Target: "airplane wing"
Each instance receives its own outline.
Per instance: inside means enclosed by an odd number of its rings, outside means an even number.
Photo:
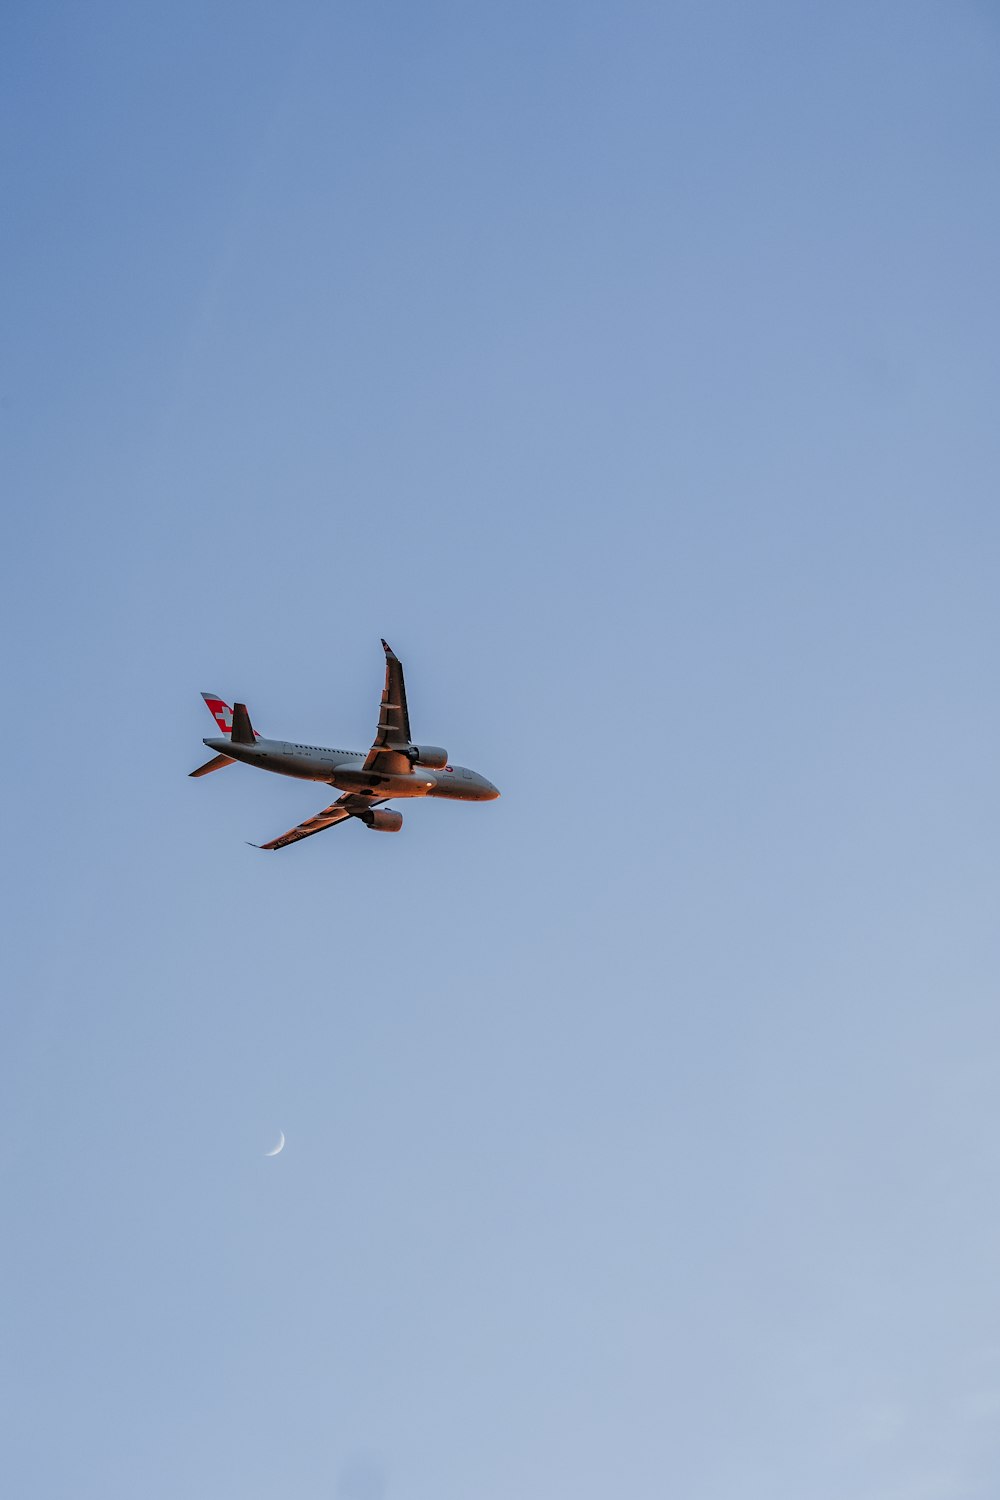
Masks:
[[[333,804],[279,837],[262,845],[252,845],[252,847],[268,850],[279,849],[331,827],[361,813],[387,799],[367,797],[356,793],[345,793]]]
[[[410,730],[402,665],[384,638],[382,642],[386,657],[386,670],[385,687],[381,698],[379,718],[375,739],[364,763],[364,770],[377,770],[386,774],[403,775],[412,773],[412,764],[403,751],[411,743]]]

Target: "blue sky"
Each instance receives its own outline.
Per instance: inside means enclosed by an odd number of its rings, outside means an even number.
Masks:
[[[601,1500],[609,1494],[701,1500],[980,1500],[1000,1481],[1000,1316],[997,689],[1000,24],[990,4],[623,3],[9,7],[3,26],[2,586],[8,712],[4,818],[3,1269],[0,1417],[11,1494],[155,1500]],[[414,732],[498,783],[498,803],[409,807],[397,839],[342,827],[272,857],[250,850],[321,806],[315,788],[241,769],[191,783],[210,725],[199,690],[245,700],[262,731],[359,749],[371,741],[385,635],[405,662]]]

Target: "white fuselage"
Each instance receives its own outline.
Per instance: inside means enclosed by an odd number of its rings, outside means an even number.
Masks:
[[[233,743],[229,737],[213,737],[202,741],[207,747],[234,760],[282,775],[324,783],[346,792],[364,793],[381,799],[430,796],[469,801],[492,800],[500,795],[497,788],[483,776],[465,767],[450,764],[441,770],[431,770],[416,764],[404,774],[390,774],[364,770],[366,753],[326,748],[258,737],[254,744]]]

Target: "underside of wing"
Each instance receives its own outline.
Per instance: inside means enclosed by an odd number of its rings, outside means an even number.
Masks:
[[[401,663],[384,639],[382,643],[386,657],[386,669],[385,686],[381,697],[379,719],[375,738],[364,764],[365,770],[374,770],[393,775],[405,775],[412,771],[411,761],[404,752],[411,742],[403,669]]]
[[[355,793],[346,793],[333,804],[279,837],[265,844],[252,846],[266,850],[280,849],[345,821],[352,816],[360,816],[373,806],[387,799],[366,797]]]

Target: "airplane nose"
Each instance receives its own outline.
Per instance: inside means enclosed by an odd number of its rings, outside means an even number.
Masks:
[[[484,779],[484,800],[494,800],[500,797],[500,792],[495,786]]]

